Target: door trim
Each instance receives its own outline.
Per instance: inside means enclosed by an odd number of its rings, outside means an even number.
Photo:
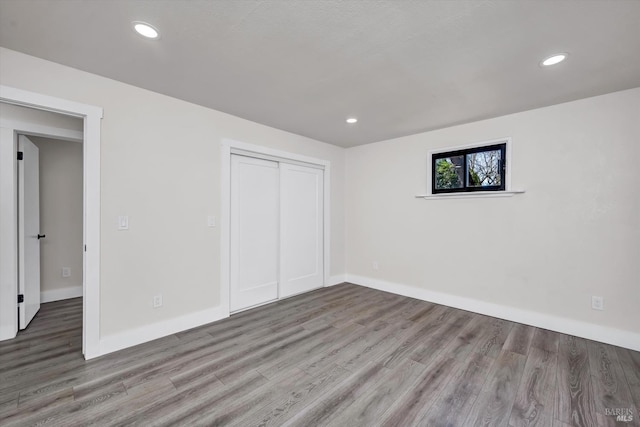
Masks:
[[[0,85],[0,102],[63,114],[83,118],[83,235],[86,248],[83,254],[83,353],[86,360],[100,355],[100,148],[101,138],[100,129],[103,112],[102,108],[2,85]],[[15,284],[17,279],[17,264],[8,273],[14,279],[7,283]],[[15,198],[8,198],[11,206],[15,204]],[[11,161],[12,171],[16,164],[12,157]],[[20,129],[23,133],[28,133],[30,129]],[[17,304],[12,304],[15,308],[17,314]],[[10,246],[14,242],[8,242]]]
[[[230,314],[230,225],[231,185],[231,153],[235,154],[285,162],[302,163],[308,166],[314,166],[324,170],[323,213],[323,285],[328,287],[330,280],[330,216],[331,212],[330,199],[330,189],[331,161],[298,154],[224,138],[221,143],[221,200],[220,239],[221,243],[220,252],[220,304],[226,314]]]

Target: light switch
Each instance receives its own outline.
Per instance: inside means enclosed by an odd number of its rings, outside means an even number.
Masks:
[[[62,277],[64,278],[69,277],[71,276],[71,272],[69,267],[63,267],[62,270]]]
[[[128,216],[119,216],[118,219],[118,230],[128,230]]]
[[[216,225],[216,220],[215,216],[211,215],[210,214],[207,218],[207,226],[210,227],[215,227]]]

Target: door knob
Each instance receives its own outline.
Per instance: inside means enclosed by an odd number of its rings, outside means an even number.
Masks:
[[[43,235],[39,234],[37,236],[38,241],[39,240],[46,237],[46,235],[42,234]]]

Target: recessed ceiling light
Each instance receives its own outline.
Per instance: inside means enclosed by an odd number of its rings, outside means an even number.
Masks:
[[[354,117],[350,117],[346,119],[346,122],[350,124],[354,124],[357,123],[358,119]]]
[[[159,31],[151,25],[147,23],[139,21],[134,21],[133,26],[134,30],[139,34],[147,38],[154,39],[159,39]]]
[[[544,59],[540,64],[542,66],[551,66],[559,63],[563,61],[567,58],[568,54],[566,53],[558,53]]]

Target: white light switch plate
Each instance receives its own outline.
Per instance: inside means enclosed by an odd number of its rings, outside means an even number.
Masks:
[[[162,295],[157,295],[153,297],[153,306],[154,308],[158,308],[162,306],[163,302],[163,298]]]
[[[210,215],[208,216],[207,217],[207,226],[210,227],[215,227],[216,225],[216,220],[215,216],[211,215]]]
[[[128,216],[119,216],[118,219],[118,230],[128,230]]]
[[[71,276],[71,272],[69,267],[63,267],[62,270],[62,277],[64,278],[69,277]]]

